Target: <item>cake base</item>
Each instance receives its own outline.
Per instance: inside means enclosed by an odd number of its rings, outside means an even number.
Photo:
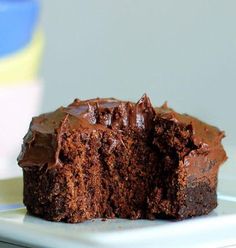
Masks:
[[[66,169],[64,168],[57,171],[51,170],[45,171],[45,169],[39,170],[33,168],[24,172],[24,203],[27,207],[28,213],[53,221],[60,221],[72,223],[81,222],[95,218],[117,218],[140,219],[148,219],[152,220],[158,218],[173,218],[179,220],[185,219],[194,216],[204,215],[210,213],[217,205],[217,198],[215,190],[205,183],[200,183],[194,187],[186,188],[184,192],[180,192],[183,198],[181,202],[176,202],[170,206],[170,202],[163,199],[158,199],[158,196],[154,197],[153,192],[151,195],[147,196],[140,209],[131,209],[127,206],[122,206],[120,209],[113,206],[111,201],[104,206],[98,206],[94,205],[92,199],[89,211],[84,207],[89,199],[73,195],[75,188],[71,178],[72,178],[73,173],[70,168]]]

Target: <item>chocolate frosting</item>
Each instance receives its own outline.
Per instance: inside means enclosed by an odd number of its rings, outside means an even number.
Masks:
[[[191,127],[193,134],[193,141],[196,146],[200,146],[198,145],[204,146],[204,144],[210,147],[219,145],[220,141],[225,137],[225,135],[224,131],[220,131],[217,127],[210,125],[194,117],[187,114],[180,114],[176,112],[172,109],[168,107],[167,103],[166,103],[159,108],[155,108],[156,113],[158,117],[179,123],[181,123],[187,126],[187,125],[191,126]]]
[[[18,158],[18,162],[21,167],[50,165],[59,164],[60,139],[65,127],[69,127],[72,129],[105,129],[109,128],[114,130],[129,127],[147,129],[152,122],[155,112],[148,97],[145,94],[136,104],[128,101],[122,101],[112,98],[99,98],[83,101],[75,99],[73,103],[66,107],[61,107],[54,112],[43,114],[32,119],[28,132],[24,138],[21,152]]]
[[[108,129],[115,130],[121,130],[125,128],[149,129],[153,126],[153,122],[156,117],[170,120],[185,125],[190,125],[193,133],[193,140],[196,145],[207,148],[218,146],[220,141],[224,137],[224,133],[215,127],[202,122],[195,118],[185,114],[179,114],[171,109],[165,104],[159,108],[153,108],[149,98],[145,95],[136,103],[126,101],[122,101],[112,98],[99,98],[83,101],[75,99],[73,103],[66,107],[61,107],[54,112],[43,114],[32,119],[28,132],[24,138],[21,152],[18,157],[18,162],[20,166],[25,168],[33,166],[42,166],[46,165],[51,166],[60,165],[59,154],[60,151],[61,137],[66,128],[75,129],[99,129],[104,130]]]

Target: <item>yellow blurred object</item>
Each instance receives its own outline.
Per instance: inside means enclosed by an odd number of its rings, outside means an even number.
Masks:
[[[28,81],[32,80],[37,77],[40,61],[41,63],[41,57],[43,49],[44,42],[43,33],[40,31],[38,31],[29,45],[20,51],[10,56],[0,59],[0,85],[12,84],[16,84],[20,83],[24,81]]]

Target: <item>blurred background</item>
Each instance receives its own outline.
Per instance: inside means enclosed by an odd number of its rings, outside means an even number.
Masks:
[[[88,98],[110,96],[136,101],[145,92],[150,96],[153,103],[159,105],[168,100],[170,106],[181,112],[192,114],[225,130],[227,134],[226,143],[236,143],[236,118],[234,113],[236,105],[236,26],[236,1],[232,0],[181,0],[177,1],[173,0],[90,0],[86,1],[80,0],[60,1],[52,0],[48,1],[43,0],[42,23],[46,36],[46,44],[41,74],[45,82],[44,100],[42,106],[42,111],[50,111],[61,105],[69,104],[74,98]]]
[[[5,30],[4,34],[0,33],[0,100],[5,98],[1,103],[1,113],[5,120],[5,127],[1,126],[0,151],[10,139],[10,148],[14,145],[14,154],[20,150],[20,144],[27,129],[32,116],[42,112],[51,111],[62,105],[67,105],[75,98],[113,97],[137,101],[145,91],[155,105],[160,105],[167,100],[170,106],[179,111],[194,115],[225,130],[227,137],[224,142],[227,146],[236,144],[236,118],[234,113],[236,104],[235,96],[236,86],[236,1],[232,0],[178,0],[98,0],[72,0],[68,1],[44,0],[0,0],[0,31]],[[14,19],[23,21],[24,17],[28,16],[17,34],[16,23],[1,22],[1,13],[9,2],[14,5],[13,11],[16,4],[27,5],[19,17]],[[12,42],[14,35],[18,37],[19,43],[6,48],[7,34]],[[12,149],[5,152],[5,160],[9,161],[10,152],[15,167],[15,157]],[[4,78],[1,70],[6,64],[11,63]],[[9,133],[13,130],[17,133],[9,138]],[[18,59],[18,64],[13,61]],[[2,165],[2,175],[4,170]]]

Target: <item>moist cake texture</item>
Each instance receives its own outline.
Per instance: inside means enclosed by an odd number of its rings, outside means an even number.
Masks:
[[[25,136],[18,162],[23,169],[24,181],[24,202],[29,213],[48,220],[74,223],[96,218],[120,218],[137,219],[142,218],[153,219],[161,217],[179,219],[183,219],[194,216],[207,214],[217,206],[217,197],[216,193],[218,168],[226,159],[226,154],[221,144],[224,133],[218,129],[186,114],[179,114],[168,108],[166,104],[159,108],[154,108],[145,94],[136,104],[131,102],[112,99],[94,99],[83,101],[77,99],[67,107],[62,107],[53,112],[40,115],[32,119],[28,132]]]

